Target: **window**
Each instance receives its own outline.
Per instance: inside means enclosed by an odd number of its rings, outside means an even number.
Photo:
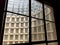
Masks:
[[[28,21],[28,17],[25,17],[25,20]]]
[[[4,32],[7,33],[9,32],[9,29],[7,27]]]
[[[28,28],[25,28],[25,33],[28,33],[29,29],[28,31]]]
[[[10,21],[10,17],[7,17],[7,21]]]
[[[13,40],[13,35],[10,35],[10,40]]]
[[[23,33],[23,28],[21,28],[20,31],[20,33]]]
[[[16,23],[16,27],[19,27],[19,23]]]
[[[50,30],[50,23],[46,23],[47,32],[48,31]]]
[[[16,29],[16,33],[19,33],[19,29]]]
[[[37,32],[37,27],[34,27],[34,32]]]
[[[54,14],[53,11],[54,9],[52,7],[45,4],[39,2],[35,0],[31,0],[31,10],[30,9],[29,4],[30,4],[29,0],[8,0],[7,11],[4,11],[7,13],[6,18],[9,16],[8,20],[7,18],[8,21],[11,19],[11,20],[12,21],[8,22],[5,21],[5,25],[7,26],[4,27],[4,31],[7,33],[4,33],[4,35],[8,35],[8,39],[9,38],[10,38],[8,42],[12,43],[13,42],[14,44],[21,42],[19,43],[26,43],[26,42],[30,43],[31,40],[32,45],[33,45],[33,43],[36,45],[36,44],[39,45],[47,45],[48,44],[49,45],[49,41],[52,42],[53,41],[54,43],[55,39],[57,43],[57,36],[56,31],[55,22],[53,18],[54,18]],[[37,44],[40,42],[41,43],[42,41],[42,44]],[[9,29],[10,32],[6,31]],[[7,27],[8,29],[5,31],[5,30]],[[31,15],[29,14],[30,12],[31,11]],[[7,36],[5,37],[6,39]],[[6,41],[8,40],[7,38]],[[12,42],[11,42],[9,41],[13,41]]]
[[[9,44],[13,44],[13,41],[10,41]]]
[[[32,35],[34,36],[34,40],[37,40],[37,34]]]
[[[10,33],[13,33],[14,31],[14,29],[10,29]]]
[[[15,35],[15,39],[18,40],[18,35]]]
[[[3,45],[7,45],[7,42],[3,42]]]
[[[24,23],[21,23],[21,27],[25,26],[24,25]]]
[[[41,32],[41,26],[36,27],[38,28],[38,32]]]
[[[42,38],[42,34],[38,34],[38,41],[41,41],[43,39],[45,38]]]
[[[28,40],[28,35],[25,35],[25,40]]]
[[[20,35],[20,39],[23,40],[23,35]]]
[[[19,18],[16,18],[16,21],[19,21]]]
[[[26,21],[25,26],[28,26],[28,22],[27,23]]]
[[[21,21],[24,21],[24,17],[21,17]]]
[[[12,21],[15,21],[15,18],[13,16]]]
[[[14,23],[11,23],[11,27],[14,27]]]
[[[19,43],[17,42],[19,41],[15,41],[15,44]]]
[[[8,39],[8,35],[4,35],[4,40],[7,40]]]
[[[6,23],[6,27],[9,27],[9,23]]]

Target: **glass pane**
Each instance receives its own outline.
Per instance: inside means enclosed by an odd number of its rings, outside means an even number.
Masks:
[[[51,42],[53,43],[48,43],[48,45],[58,45],[58,43],[56,42]]]
[[[44,5],[45,9],[45,20],[54,21],[54,15],[53,8],[47,5]]]
[[[32,17],[35,17],[41,19],[43,18],[43,14],[42,3],[38,2],[35,0],[31,0],[31,5],[32,3],[31,8],[31,13]]]
[[[5,44],[8,45],[8,44],[16,44],[16,43],[28,43],[29,42],[29,17],[23,16],[22,15],[12,14],[12,13],[9,13],[7,12],[7,14],[6,13],[5,28],[4,29],[3,43],[5,45]],[[22,17],[23,17],[23,21],[21,21],[22,20]],[[7,19],[9,19],[8,21]],[[17,18],[19,18],[17,19]],[[9,18],[8,18],[9,17]]]
[[[17,13],[28,15],[29,13],[29,0],[8,0],[8,6],[7,10],[10,11]]]
[[[47,39],[50,40],[57,40],[56,30],[55,23],[54,23],[47,21],[46,20],[46,24],[47,34]]]
[[[31,21],[32,25],[32,41],[41,41],[45,40],[45,36],[44,29],[44,25],[43,20],[40,20],[32,18],[32,23]]]
[[[44,44],[32,44],[35,45],[47,45],[43,43]]]

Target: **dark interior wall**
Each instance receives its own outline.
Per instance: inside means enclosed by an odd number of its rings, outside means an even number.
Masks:
[[[2,33],[2,28],[1,30],[2,26],[3,14],[4,8],[5,0],[0,0],[0,44],[3,42],[1,42],[2,38],[1,37],[3,36]]]

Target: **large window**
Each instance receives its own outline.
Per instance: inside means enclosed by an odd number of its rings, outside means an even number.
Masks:
[[[32,42],[32,45],[58,45],[57,38],[56,29],[55,25],[54,16],[53,7],[50,6],[46,4],[41,3],[35,0],[8,0],[7,11],[5,12],[6,14],[5,25],[4,30],[3,41],[3,45],[8,44],[6,45],[13,44],[19,44],[30,43],[31,44]]]

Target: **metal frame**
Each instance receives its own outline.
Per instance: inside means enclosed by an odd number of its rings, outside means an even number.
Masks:
[[[44,6],[44,2],[42,2],[43,14],[43,19],[35,18],[36,17],[31,17],[31,0],[29,0],[29,16],[22,14],[17,13],[9,11],[7,11],[8,0],[6,0],[5,5],[6,3],[5,7],[3,20],[3,25],[2,32],[2,36],[4,33],[4,28],[5,24],[6,12],[10,12],[11,13],[20,15],[24,16],[29,17],[29,43],[25,43],[19,44],[17,45],[21,45],[25,44],[23,45],[28,44],[30,45],[35,44],[41,44],[46,43],[44,44],[48,45],[48,43],[54,42],[58,42],[58,40],[47,41],[47,37],[46,28],[46,22],[44,21],[47,21],[55,23],[55,22],[47,20],[45,20],[45,15]],[[39,20],[43,20],[44,24],[45,37],[45,41],[42,41],[32,42],[31,37],[31,18],[33,18]],[[3,36],[1,38],[1,45],[2,45],[3,40]],[[17,44],[13,44],[11,45],[15,45]]]

